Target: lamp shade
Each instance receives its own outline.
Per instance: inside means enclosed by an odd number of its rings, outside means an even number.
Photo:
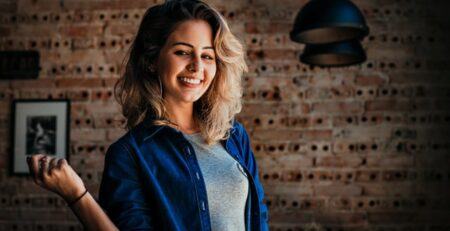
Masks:
[[[310,0],[299,12],[296,17],[293,30],[290,33],[291,40],[301,43],[312,44],[319,44],[337,42],[356,39],[361,39],[369,33],[369,29],[362,14],[357,7],[350,0]]]
[[[318,45],[310,44],[306,45],[304,51],[300,57],[300,61],[307,64],[313,65],[330,67],[345,66],[357,64],[366,61],[366,55],[359,41],[357,40],[353,40],[351,41],[347,41],[335,43],[323,44]]]

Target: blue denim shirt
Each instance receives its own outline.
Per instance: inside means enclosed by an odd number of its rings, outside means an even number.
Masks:
[[[181,132],[168,126],[153,126],[148,119],[130,131],[109,147],[105,159],[105,166],[99,194],[99,202],[108,215],[120,230],[211,230],[211,228],[205,184],[192,146]],[[245,216],[247,230],[268,230],[267,222],[268,218],[267,208],[263,203],[263,189],[259,179],[256,161],[250,146],[248,135],[244,127],[239,123],[235,122],[228,139],[222,143],[229,154],[239,162],[247,172],[249,183],[249,193],[246,206]]]

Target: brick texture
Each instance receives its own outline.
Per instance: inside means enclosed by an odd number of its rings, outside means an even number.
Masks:
[[[298,11],[308,0],[237,0],[225,1],[213,0],[207,2],[216,7],[229,21],[231,29],[245,45],[250,72],[244,75],[244,107],[238,118],[248,130],[259,166],[261,180],[266,189],[266,202],[269,209],[271,230],[280,231],[306,230],[349,231],[446,231],[450,230],[450,132],[450,73],[447,1],[373,0],[353,0],[362,11],[370,27],[370,33],[362,42],[369,59],[360,65],[340,68],[321,68],[304,65],[297,60],[304,46],[290,41],[288,34]],[[11,145],[8,140],[12,120],[10,108],[12,99],[70,99],[72,103],[70,153],[70,161],[93,194],[97,194],[102,172],[104,155],[110,143],[123,134],[124,121],[113,95],[113,86],[119,76],[121,65],[146,8],[163,0],[145,1],[106,0],[102,1],[72,0],[64,1],[6,0],[0,2],[0,50],[38,50],[41,57],[41,68],[38,80],[0,80],[0,137],[4,137],[0,142],[0,231],[7,230],[82,230],[82,226],[60,198],[35,186],[30,177],[9,176]]]

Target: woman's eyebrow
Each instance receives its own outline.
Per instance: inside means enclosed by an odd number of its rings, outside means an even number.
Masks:
[[[187,46],[191,48],[194,48],[194,46],[188,43],[184,42],[176,42],[172,44],[172,46],[181,45]],[[203,49],[210,49],[214,50],[214,48],[210,46],[205,46],[207,47],[203,47]]]

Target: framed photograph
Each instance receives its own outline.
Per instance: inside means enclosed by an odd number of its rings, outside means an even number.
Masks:
[[[12,135],[12,140],[11,175],[28,175],[29,171],[26,158],[35,154],[46,154],[60,158],[64,158],[68,159],[69,151],[70,108],[70,100],[14,100],[12,106],[12,116],[13,126],[11,127]]]

